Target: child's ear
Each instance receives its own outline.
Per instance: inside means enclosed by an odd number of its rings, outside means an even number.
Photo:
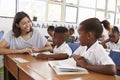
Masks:
[[[88,32],[88,39],[90,39],[94,36],[93,32]]]

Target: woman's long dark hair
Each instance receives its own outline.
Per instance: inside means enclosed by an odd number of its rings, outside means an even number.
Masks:
[[[25,17],[26,17],[32,22],[29,16],[27,16],[29,15],[24,12],[19,12],[15,15],[12,27],[12,30],[14,34],[12,34],[16,37],[19,37],[21,34],[21,29],[20,28],[15,25],[18,24],[19,24],[21,20]],[[29,30],[32,31],[32,28]]]

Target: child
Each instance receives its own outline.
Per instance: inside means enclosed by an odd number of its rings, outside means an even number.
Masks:
[[[53,42],[54,30],[54,26],[49,26],[47,30],[48,34],[50,35],[48,39],[48,41]]]
[[[69,31],[69,36],[67,40],[65,41],[68,43],[74,43],[75,39],[74,29],[72,28],[70,28]]]
[[[109,34],[109,39],[106,40],[102,42],[102,44],[104,47],[105,48],[112,50],[119,50],[120,52],[120,42],[119,35],[119,31],[118,27],[114,26]]]
[[[65,59],[69,57],[70,55],[71,57],[72,52],[70,48],[66,42],[65,42],[69,35],[68,30],[67,28],[63,27],[56,27],[54,31],[54,35],[53,40],[54,45],[56,45],[53,50],[53,54],[42,54],[42,53],[38,55],[37,54],[37,58],[44,59],[49,59],[50,58],[55,59],[59,60],[57,59]]]
[[[95,18],[91,18],[86,20],[82,22],[81,22],[78,30],[79,36],[81,38],[79,38],[81,46],[72,54],[74,54],[73,57],[76,61],[76,65],[87,69],[93,71],[100,73],[112,75],[115,75],[116,71],[114,62],[112,60],[107,54],[107,53],[101,44],[99,44],[97,40],[98,40],[98,39],[101,35],[103,31],[103,26],[101,25],[101,21],[100,23],[99,19]],[[104,26],[106,29],[109,27]]]

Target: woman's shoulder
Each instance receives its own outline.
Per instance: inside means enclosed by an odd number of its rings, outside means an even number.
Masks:
[[[10,29],[7,33],[6,31],[4,36],[13,36],[13,31],[11,30]]]
[[[40,33],[40,29],[39,28],[35,28],[34,26],[33,31],[35,33]]]

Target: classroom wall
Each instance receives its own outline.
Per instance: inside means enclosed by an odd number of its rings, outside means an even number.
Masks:
[[[44,22],[36,21],[38,22],[33,22],[36,26],[37,27],[39,28],[43,35],[48,35],[47,31],[47,27],[50,25],[59,26],[64,26],[68,28],[69,28],[73,27],[76,31],[75,30],[75,35],[79,35],[77,33],[77,26],[78,28],[77,24],[64,23],[66,24],[55,22]],[[2,29],[5,33],[12,29],[13,18],[0,18],[0,32]]]

